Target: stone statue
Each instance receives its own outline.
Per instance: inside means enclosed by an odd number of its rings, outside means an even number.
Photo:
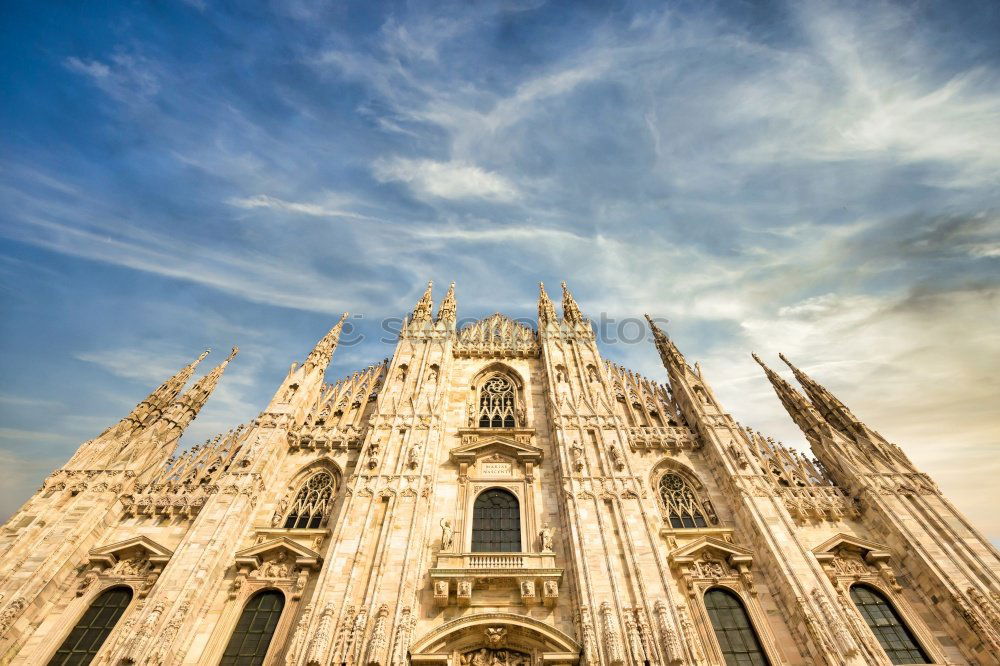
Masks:
[[[415,469],[418,465],[422,447],[419,442],[414,442],[408,453],[407,464],[410,469]]]
[[[454,532],[450,518],[443,518],[440,524],[442,529],[441,547],[441,551],[449,551],[452,549],[454,540]]]
[[[542,552],[553,552],[553,532],[548,523],[545,523],[540,532],[540,539],[542,548]]]

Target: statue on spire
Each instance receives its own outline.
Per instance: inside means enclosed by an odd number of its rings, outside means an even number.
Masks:
[[[652,318],[649,314],[644,314],[653,335],[655,345],[663,363],[667,369],[684,370],[688,369],[686,360],[674,344],[669,338],[654,322]]]
[[[432,291],[433,282],[429,281],[426,289],[423,295],[414,308],[411,319],[412,322],[427,322],[432,320],[432,312],[433,308]]]
[[[152,414],[157,417],[176,399],[180,392],[193,375],[200,362],[206,358],[211,351],[207,349],[195,359],[162,384],[134,408],[130,414],[120,422],[119,426],[129,425],[134,429],[148,423]],[[114,431],[119,431],[124,428],[116,427]]]
[[[457,310],[455,295],[455,282],[452,282],[439,308],[436,321],[452,325],[456,322]]]
[[[558,321],[556,315],[554,307],[545,290],[543,282],[539,282],[538,322],[540,328],[549,323]]]
[[[164,414],[163,420],[167,422],[169,428],[174,428],[183,431],[198,414],[203,407],[214,390],[229,363],[238,353],[238,347],[234,346],[227,358],[207,374],[200,379],[175,402],[168,409]]]
[[[562,304],[564,321],[574,324],[583,322],[584,318],[576,302],[568,288],[567,283],[565,281],[561,282],[562,292]]]
[[[340,319],[322,339],[317,344],[307,357],[303,365],[304,369],[308,371],[315,367],[320,367],[324,372],[331,360],[338,343],[343,326],[349,314],[350,313],[344,312]]]

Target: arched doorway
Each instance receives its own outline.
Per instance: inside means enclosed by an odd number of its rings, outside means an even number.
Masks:
[[[506,613],[489,613],[462,617],[444,624],[414,641],[410,650],[412,663],[430,666],[444,666],[450,662],[453,666],[529,666],[542,662],[549,666],[572,666],[580,662],[580,647],[565,631],[530,617]]]

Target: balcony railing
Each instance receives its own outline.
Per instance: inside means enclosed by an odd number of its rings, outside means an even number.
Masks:
[[[556,553],[527,553],[476,552],[472,553],[439,553],[435,565],[430,571],[434,589],[434,600],[439,605],[447,605],[451,599],[460,604],[469,604],[477,584],[486,583],[494,586],[504,579],[517,591],[523,603],[528,605],[544,601],[548,605],[554,604],[558,598],[558,589],[564,570],[556,566]]]
[[[432,570],[432,575],[442,572],[453,572],[457,574],[474,575],[480,571],[484,574],[489,573],[493,575],[506,570],[513,570],[520,573],[549,570],[562,572],[556,566],[554,553],[440,553],[437,558],[436,566]]]

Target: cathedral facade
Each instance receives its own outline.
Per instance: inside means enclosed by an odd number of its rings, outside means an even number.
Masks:
[[[259,417],[200,446],[178,453],[178,438],[210,396],[236,352],[185,390],[204,354],[154,391],[125,418],[82,446],[0,530],[0,665],[560,666],[1000,664],[1000,559],[996,550],[899,448],[866,425],[824,387],[792,365],[799,390],[759,360],[778,397],[811,444],[813,460],[739,424],[724,410],[701,371],[650,321],[667,382],[653,381],[602,359],[590,324],[564,284],[561,317],[541,287],[535,328],[496,314],[457,330],[454,284],[435,311],[430,286],[405,322],[391,357],[330,384],[324,377],[343,327],[343,318],[285,378]]]

